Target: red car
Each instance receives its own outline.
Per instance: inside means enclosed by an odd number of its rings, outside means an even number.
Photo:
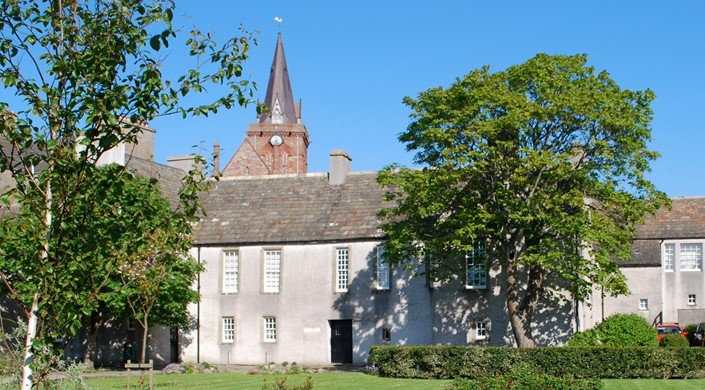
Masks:
[[[663,323],[665,324],[660,324],[656,326],[658,333],[657,337],[660,342],[662,338],[665,334],[681,334],[686,338],[689,332],[684,332],[682,327],[676,323]]]

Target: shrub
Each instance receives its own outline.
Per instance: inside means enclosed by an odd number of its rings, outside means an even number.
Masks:
[[[265,383],[262,388],[264,390],[309,390],[313,389],[314,384],[311,376],[309,374],[303,384],[299,385],[290,385],[286,384],[287,378],[285,377],[275,377],[275,384],[267,384],[265,379]]]
[[[570,377],[560,377],[542,374],[537,374],[526,368],[515,370],[508,374],[503,376],[483,376],[473,380],[465,378],[456,378],[447,389],[450,390],[502,390],[506,389],[521,390],[548,389],[559,390],[596,390],[602,388],[602,382],[598,379],[581,379]]]
[[[700,346],[700,341],[696,340],[696,333],[698,325],[699,324],[692,324],[688,325],[683,328],[684,332],[687,332],[687,336],[688,340],[690,343],[690,345],[696,346]]]
[[[619,313],[611,316],[606,319],[595,328],[600,345],[620,347],[621,346],[658,346],[657,331],[644,318],[636,314],[627,314]]]
[[[567,341],[567,346],[574,347],[593,347],[599,345],[598,335],[595,329],[590,329],[585,331],[576,333]]]
[[[690,346],[690,343],[686,337],[681,334],[665,334],[659,342],[659,346],[664,347],[682,348],[686,348]]]
[[[652,378],[691,377],[705,368],[705,348],[614,347],[605,346],[595,347],[548,347],[525,349],[502,347],[419,346],[372,346],[369,355],[369,364],[377,368],[380,376],[387,377],[429,379],[450,379],[460,377],[475,379],[483,377],[506,376],[518,367],[528,367],[533,373],[561,378],[567,376],[578,378]]]

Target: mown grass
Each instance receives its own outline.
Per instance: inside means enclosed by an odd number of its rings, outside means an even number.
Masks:
[[[254,375],[244,373],[225,372],[221,373],[195,374],[158,374],[154,376],[155,389],[216,389],[261,390],[264,384],[273,384],[277,376],[272,374]],[[430,380],[385,378],[356,372],[326,372],[322,373],[311,374],[316,390],[334,389],[338,390],[379,389],[401,389],[410,390],[443,389],[452,381],[448,380]],[[86,379],[86,383],[93,389],[125,389],[127,384],[127,378],[123,376],[113,377]],[[299,374],[295,375],[284,375],[287,384],[300,385],[306,380],[306,374]],[[132,375],[131,382],[131,388],[137,388],[138,377]]]
[[[384,378],[356,372],[325,372],[312,375],[315,390],[398,389],[419,390],[446,389],[451,380],[428,380]],[[204,374],[176,374],[170,375],[158,374],[154,376],[156,389],[216,389],[260,390],[265,383],[273,384],[276,376],[271,374],[257,375],[235,372],[224,372]],[[627,380],[603,380],[605,390],[680,389],[705,389],[705,379],[692,379],[648,380],[631,379]],[[87,379],[86,383],[93,389],[126,389],[127,380],[125,376]],[[286,375],[287,384],[297,385],[303,383],[307,377],[305,373],[295,375]],[[131,388],[136,389],[138,377],[131,377]]]

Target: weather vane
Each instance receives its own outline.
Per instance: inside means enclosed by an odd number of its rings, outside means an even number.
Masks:
[[[278,24],[279,31],[281,31],[281,24],[283,20],[281,17],[277,16],[274,17],[275,22],[279,23]]]

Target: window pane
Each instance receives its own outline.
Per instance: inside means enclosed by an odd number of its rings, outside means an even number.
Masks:
[[[680,270],[701,270],[702,258],[702,244],[680,244],[680,251],[679,255],[680,259]]]
[[[264,342],[276,342],[276,317],[264,317]]]
[[[675,262],[675,244],[664,244],[663,251],[663,264],[664,270],[669,271],[673,271]]]
[[[234,317],[222,317],[222,324],[223,334],[222,338],[223,342],[233,342],[235,338],[235,326]]]
[[[280,269],[281,251],[277,250],[272,250],[270,251],[265,251],[264,266],[264,286],[263,291],[269,293],[278,293],[280,289]]]
[[[348,287],[349,279],[349,252],[347,248],[338,248],[336,251],[336,292],[343,292],[347,291]]]
[[[238,289],[238,281],[239,251],[227,251],[223,253],[223,293],[236,293]]]
[[[473,249],[466,254],[466,288],[486,288],[487,273],[486,266],[486,260],[485,243],[475,245]]]
[[[377,289],[382,290],[390,290],[390,268],[388,262],[384,261],[382,256],[384,252],[384,247],[380,245],[377,249],[376,269],[377,269],[376,275]]]
[[[485,339],[487,336],[486,322],[476,322],[476,338],[479,339]]]

